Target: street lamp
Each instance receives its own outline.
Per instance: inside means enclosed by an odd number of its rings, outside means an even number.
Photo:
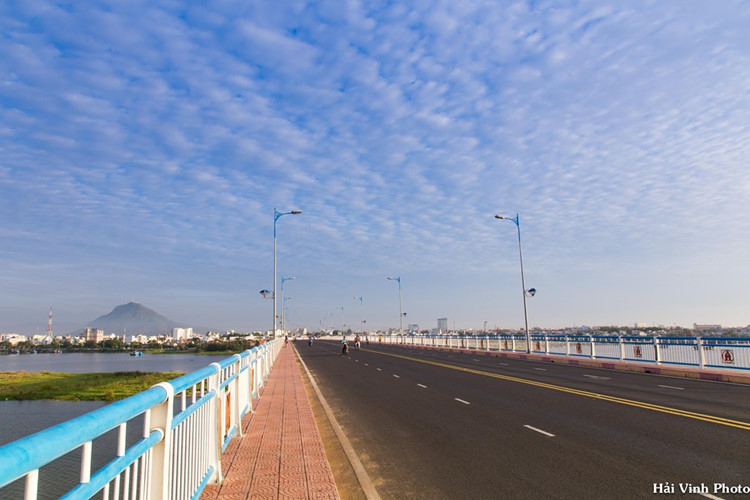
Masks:
[[[338,306],[337,309],[341,311],[341,317],[342,331],[342,335],[345,335],[346,333],[345,323],[344,314],[344,307],[342,306]]]
[[[276,293],[277,275],[277,254],[276,250],[277,232],[276,225],[277,221],[281,216],[288,215],[294,215],[301,214],[302,210],[293,210],[289,212],[280,212],[274,207],[273,243],[273,321],[272,334],[274,339],[276,337],[277,317],[277,297]]]
[[[400,335],[403,336],[403,320],[402,303],[401,280],[400,276],[396,277],[387,277],[388,280],[397,281],[398,285],[399,297],[399,315]]]
[[[285,327],[285,310],[284,305],[285,301],[284,296],[284,282],[297,279],[294,276],[286,278],[282,276],[281,281],[281,299],[282,303],[281,320],[281,329],[284,334],[286,332]]]
[[[282,300],[281,324],[281,328],[282,332],[286,335],[286,329],[285,317],[287,308],[286,303],[286,301],[291,300],[294,298],[290,296],[288,297],[283,297],[283,293],[282,295],[283,299]]]
[[[531,353],[531,349],[528,321],[527,305],[526,298],[528,293],[532,296],[536,293],[535,289],[526,290],[525,285],[521,240],[520,223],[518,214],[514,217],[507,217],[503,215],[495,215],[495,218],[504,220],[508,220],[514,223],[517,227],[518,237],[519,253],[521,273],[522,288],[522,292],[524,311],[525,327],[526,347],[527,353]]]
[[[363,317],[363,298],[362,296],[356,297],[358,296],[354,296],[353,298],[360,301],[361,309],[360,335],[363,335],[364,332],[363,329],[364,322]]]

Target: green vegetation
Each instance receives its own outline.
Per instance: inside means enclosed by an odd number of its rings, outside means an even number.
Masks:
[[[129,343],[124,343],[117,339],[109,339],[97,342],[91,340],[74,344],[70,339],[62,340],[56,338],[48,345],[35,344],[29,340],[12,344],[8,341],[0,341],[0,355],[11,353],[28,353],[35,352],[40,353],[79,352],[121,352],[140,351],[152,354],[182,353],[207,354],[235,354],[256,346],[260,343],[256,338],[246,335],[234,338],[204,342],[197,337],[181,343],[152,340],[146,343],[133,342]]]
[[[0,372],[0,400],[56,400],[79,401],[116,401],[145,390],[158,383],[176,378],[184,374],[179,372],[137,372],[95,373],[21,372]]]

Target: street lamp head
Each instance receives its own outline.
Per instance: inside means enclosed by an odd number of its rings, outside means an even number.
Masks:
[[[302,210],[292,210],[290,213],[295,215],[303,213],[302,212]]]
[[[499,219],[503,219],[507,218],[503,215],[497,214],[499,215],[495,215],[495,218]]]

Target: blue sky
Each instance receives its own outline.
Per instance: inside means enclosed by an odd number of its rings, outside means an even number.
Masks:
[[[271,329],[271,302],[257,292],[272,287],[273,209],[305,211],[278,220],[278,276],[296,276],[285,284],[288,326],[359,325],[361,295],[369,328],[398,327],[398,288],[387,276],[401,276],[407,322],[433,329],[439,316],[458,328],[523,327],[523,316],[516,227],[494,214],[520,215],[527,286],[539,290],[529,302],[530,326],[543,326],[721,323],[738,326],[750,324],[750,3],[746,1],[577,1],[245,2],[111,1],[69,2],[26,0],[0,3],[0,331],[44,332],[49,306],[55,307],[55,331],[63,334],[132,299],[185,324],[235,330]]]

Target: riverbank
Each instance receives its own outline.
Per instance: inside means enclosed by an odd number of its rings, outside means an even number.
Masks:
[[[0,400],[49,400],[72,401],[116,401],[145,390],[158,383],[173,379],[184,374],[176,371],[164,372],[142,372],[138,371],[107,373],[85,373],[35,372],[17,371],[15,372],[0,372]]]

